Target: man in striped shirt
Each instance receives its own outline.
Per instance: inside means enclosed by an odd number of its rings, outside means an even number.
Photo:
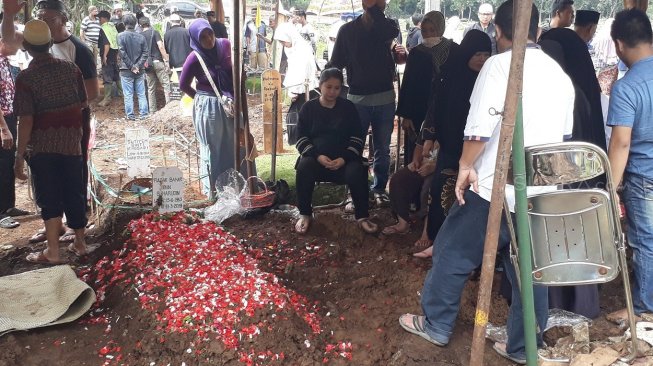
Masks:
[[[93,52],[94,60],[96,60],[98,55],[98,40],[101,27],[99,20],[97,16],[98,10],[96,6],[89,6],[88,11],[89,15],[83,19],[80,28],[80,37],[85,43]]]

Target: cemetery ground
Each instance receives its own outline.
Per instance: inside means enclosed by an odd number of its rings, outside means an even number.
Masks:
[[[72,323],[0,336],[0,365],[267,365],[466,365],[469,357],[478,282],[470,280],[464,290],[458,322],[449,346],[440,348],[400,329],[397,319],[403,312],[421,313],[418,296],[431,261],[412,258],[412,247],[422,228],[416,223],[409,234],[401,236],[364,235],[356,226],[352,217],[338,208],[318,213],[308,235],[300,236],[293,231],[295,218],[287,213],[273,212],[252,219],[233,217],[219,226],[202,222],[196,214],[188,213],[160,219],[133,207],[129,209],[100,209],[100,215],[92,215],[87,240],[94,251],[80,259],[66,251],[63,243],[60,250],[81,278],[97,291],[99,301],[86,316]],[[122,103],[115,100],[108,108],[94,108],[97,119],[97,147],[93,152],[93,162],[109,187],[118,188],[130,179],[119,176],[125,127],[146,127],[152,135],[172,135],[172,125],[190,141],[193,135],[192,118],[183,116],[174,102],[146,121],[128,123],[120,119]],[[0,231],[0,277],[40,268],[23,260],[29,252],[44,249],[44,243],[29,244],[27,239],[43,225],[38,215],[20,218],[20,228]],[[603,287],[601,301],[604,314],[624,306],[619,280]],[[624,333],[601,317],[592,323],[589,336],[593,342]],[[262,144],[260,98],[250,97],[250,120],[259,148]],[[494,291],[490,323],[505,325],[508,304]],[[294,185],[293,156],[281,158],[277,176]],[[18,207],[34,211],[25,181],[17,183]],[[389,208],[372,208],[372,219],[382,227],[393,222]],[[493,351],[489,340],[486,345],[485,365],[512,365]],[[571,331],[567,328],[557,328],[547,333],[547,343],[554,344]],[[196,184],[188,183],[184,194],[187,202],[201,198]],[[269,155],[257,158],[262,179],[267,179]],[[107,189],[97,189],[104,204],[116,204],[116,198],[107,194]],[[156,141],[151,144],[152,153],[172,157],[170,153],[157,153],[164,148]],[[499,288],[500,274],[495,278],[494,289]],[[208,277],[214,281],[200,288]]]

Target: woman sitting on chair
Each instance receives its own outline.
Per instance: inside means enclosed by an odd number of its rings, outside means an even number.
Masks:
[[[301,155],[296,166],[296,184],[300,217],[295,227],[296,232],[302,234],[307,232],[312,219],[312,195],[315,183],[325,181],[348,185],[355,208],[355,216],[361,229],[367,233],[377,232],[377,225],[368,219],[369,189],[367,168],[363,165],[362,154],[364,142],[358,114],[353,103],[345,99],[339,97],[343,81],[343,74],[339,69],[331,68],[323,71],[319,81],[321,96],[304,104],[299,114],[297,149]]]

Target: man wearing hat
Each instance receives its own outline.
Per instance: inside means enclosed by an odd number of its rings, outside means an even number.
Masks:
[[[84,236],[86,224],[86,184],[84,178],[84,161],[82,147],[84,128],[84,110],[87,106],[87,96],[82,73],[74,63],[54,57],[50,50],[53,43],[49,24],[40,20],[32,20],[25,24],[23,46],[33,58],[28,67],[17,76],[14,109],[19,119],[17,146],[14,168],[17,179],[27,179],[24,163],[28,157],[36,199],[46,228],[47,246],[45,250],[29,254],[25,260],[36,263],[57,264],[62,262],[59,253],[59,239],[63,213],[67,218],[67,224],[74,232],[74,243],[69,246],[69,250],[79,255],[87,254]]]
[[[597,28],[600,16],[599,12],[591,10],[577,10],[576,13],[574,27],[575,32],[587,43],[589,48],[589,44],[593,38]]]
[[[123,32],[126,28],[124,23],[123,8],[122,4],[118,3],[116,3],[113,7],[113,12],[110,21],[114,23],[118,31],[119,32]]]
[[[495,55],[497,53],[496,42],[496,37],[495,39],[496,31],[495,26],[493,22],[493,18],[494,14],[492,5],[488,3],[484,3],[479,6],[478,14],[479,21],[467,27],[464,31],[463,38],[470,30],[474,29],[482,31],[486,33],[490,37],[492,44],[492,55]]]
[[[74,62],[82,73],[88,100],[93,100],[98,97],[99,93],[96,64],[91,52],[85,44],[66,29],[66,23],[69,17],[64,4],[61,0],[39,0],[35,6],[36,16],[48,25],[53,43],[50,52],[54,58]],[[14,21],[15,17],[23,8],[23,3],[19,0],[3,0],[3,8],[5,15],[1,28],[3,41],[22,48],[23,33],[15,30]],[[90,133],[90,109],[87,105],[84,111],[85,118],[84,123],[84,137],[82,145],[82,150],[85,157]],[[30,238],[30,242],[39,242],[45,240],[45,230],[42,229]],[[75,237],[71,230],[65,231],[62,227],[63,240],[70,241]],[[87,169],[83,172],[87,176]]]
[[[171,28],[164,34],[164,43],[165,49],[169,56],[169,66],[171,70],[175,71],[179,74],[187,57],[192,50],[190,47],[190,35],[188,29],[181,26],[181,17],[177,14],[172,14],[170,17]]]
[[[216,38],[228,38],[228,35],[227,31],[226,26],[217,19],[215,11],[211,10],[206,12],[207,19],[213,30]]]

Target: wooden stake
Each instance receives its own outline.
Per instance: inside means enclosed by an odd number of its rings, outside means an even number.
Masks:
[[[481,275],[479,283],[478,300],[475,317],[475,324],[472,342],[470,366],[483,366],[485,346],[485,334],[491,303],[491,296],[500,228],[502,217],[505,189],[518,104],[518,95],[522,93],[523,77],[523,68],[532,4],[532,0],[520,0],[513,3],[513,38],[511,62],[500,134],[496,163],[484,249]]]

